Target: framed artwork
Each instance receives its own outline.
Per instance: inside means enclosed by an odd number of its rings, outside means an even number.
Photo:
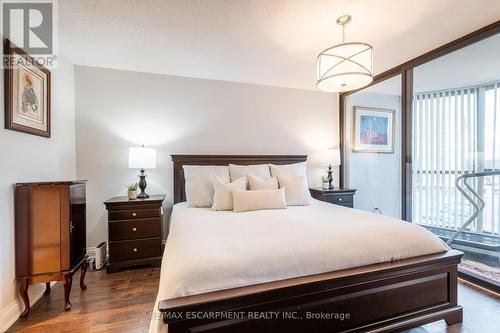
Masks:
[[[358,106],[354,106],[353,149],[354,152],[380,153],[394,153],[394,110]]]
[[[39,136],[50,137],[51,133],[51,74],[49,70],[35,62],[31,61],[31,57],[8,40],[5,40],[5,44],[4,49],[10,66],[5,66],[5,128]]]

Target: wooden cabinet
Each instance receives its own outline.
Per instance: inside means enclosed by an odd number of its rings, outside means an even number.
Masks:
[[[28,285],[35,283],[46,283],[46,295],[50,294],[50,281],[64,281],[65,297],[64,309],[68,310],[72,307],[69,298],[73,275],[80,267],[82,271],[80,282],[80,288],[86,289],[84,282],[85,273],[87,268],[86,239],[86,199],[85,182],[81,181],[69,182],[23,183],[15,184],[15,241],[16,263],[16,276],[20,283],[20,293],[25,304],[25,309],[20,317],[26,316],[29,312]]]
[[[107,267],[107,272],[112,273],[126,267],[140,265],[149,265],[158,266],[161,264],[162,252],[161,235],[162,215],[162,203],[165,197],[164,195],[155,195],[145,199],[130,200],[126,197],[116,197],[109,200],[104,203],[108,211],[109,261]]]
[[[354,197],[356,189],[335,188],[333,189],[310,188],[311,195],[316,199],[326,202],[351,208],[353,208],[354,201]]]

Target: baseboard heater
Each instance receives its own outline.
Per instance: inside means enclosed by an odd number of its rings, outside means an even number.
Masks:
[[[95,267],[96,269],[100,269],[104,267],[106,262],[106,248],[107,250],[106,242],[103,242],[96,246],[95,257]]]

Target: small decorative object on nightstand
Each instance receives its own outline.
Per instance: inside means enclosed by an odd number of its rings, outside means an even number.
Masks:
[[[111,273],[127,267],[147,264],[155,266],[159,266],[162,258],[161,230],[163,210],[162,209],[162,203],[165,198],[165,195],[152,195],[145,199],[129,200],[128,197],[116,197],[104,202],[108,212],[109,261],[106,272]]]
[[[342,188],[330,189],[314,188],[310,188],[310,190],[312,197],[318,200],[331,203],[342,206],[353,208],[354,196],[357,189],[348,189]]]
[[[127,185],[127,195],[129,200],[133,200],[137,199],[137,193],[138,183],[134,183]]]
[[[140,147],[129,147],[129,168],[140,169],[140,173],[139,178],[140,178],[139,185],[141,192],[136,198],[143,199],[150,197],[145,191],[147,185],[146,180],[145,169],[154,169],[156,166],[156,149],[152,148],[146,148],[144,146]]]

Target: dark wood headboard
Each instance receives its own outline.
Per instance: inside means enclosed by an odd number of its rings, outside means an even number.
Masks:
[[[183,165],[222,165],[237,164],[242,165],[261,164],[265,164],[269,163],[274,164],[289,164],[303,162],[307,160],[307,155],[171,155],[173,164],[174,203],[186,201],[185,190],[185,182],[184,178]]]

